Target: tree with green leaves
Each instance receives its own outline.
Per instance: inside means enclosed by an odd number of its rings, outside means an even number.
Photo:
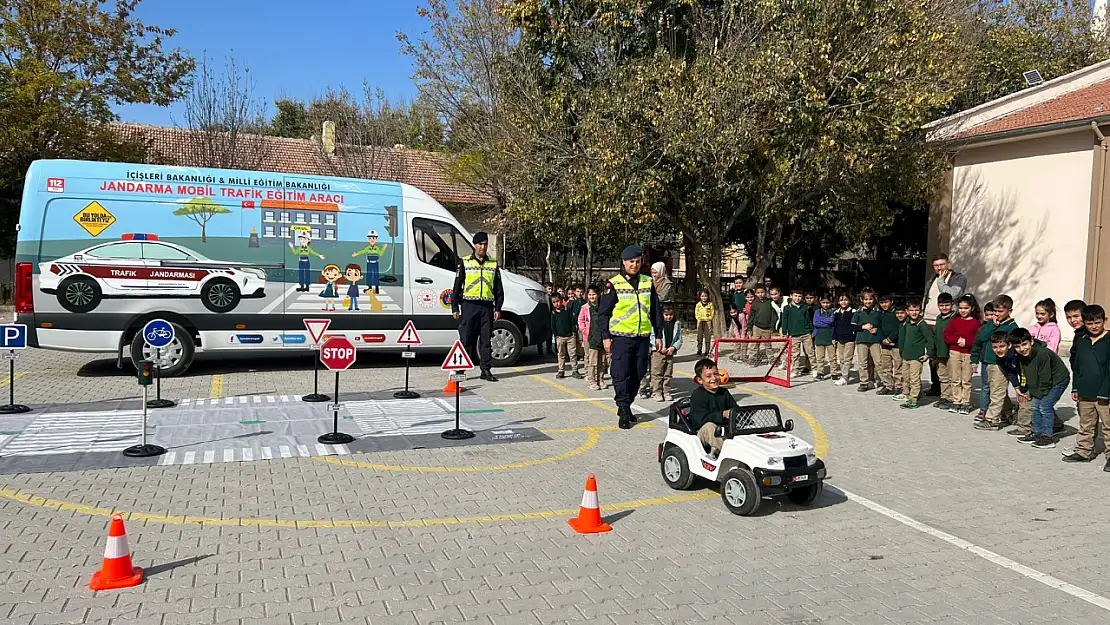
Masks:
[[[218,204],[210,198],[206,197],[197,197],[189,200],[180,208],[171,213],[176,216],[185,216],[192,220],[200,226],[201,230],[201,243],[207,243],[206,232],[207,223],[216,215],[221,214],[230,214],[233,212],[225,207]]]
[[[194,63],[183,51],[166,49],[166,41],[175,34],[175,30],[145,23],[134,16],[139,0],[1,0],[0,5],[0,233],[0,245],[11,248],[25,173],[32,160],[47,158],[79,158],[99,160],[141,160],[146,146],[121,140],[107,124],[115,118],[110,107],[115,104],[128,103],[170,104],[184,93]]]

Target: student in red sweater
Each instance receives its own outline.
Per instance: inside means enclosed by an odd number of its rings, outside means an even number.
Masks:
[[[971,413],[971,381],[974,369],[970,361],[970,353],[981,323],[974,314],[975,300],[971,295],[964,295],[958,302],[957,307],[958,315],[952,319],[944,329],[943,338],[950,351],[949,362],[949,373],[952,389],[951,405],[949,412],[967,415]]]

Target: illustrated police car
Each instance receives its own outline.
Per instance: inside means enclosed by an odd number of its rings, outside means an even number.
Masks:
[[[73,254],[40,264],[40,291],[56,295],[60,305],[69,312],[82,313],[94,310],[104,298],[199,297],[206,308],[214,313],[224,313],[235,309],[241,298],[263,298],[266,278],[264,269],[208,259],[193,250],[177,245],[161,241],[154,234],[124,234],[121,240],[97,245]]]
[[[823,461],[817,458],[813,446],[789,433],[794,429],[792,419],[783,422],[777,406],[772,404],[743,406],[732,410],[723,431],[724,444],[717,458],[713,458],[702,443],[687,417],[689,409],[689,399],[674,403],[670,410],[668,431],[665,440],[657,449],[663,480],[672,488],[678,490],[689,490],[699,477],[720,483],[721,497],[726,507],[735,514],[745,516],[755,513],[764,498],[786,495],[791,502],[800,505],[810,505],[822,491],[826,472]]]

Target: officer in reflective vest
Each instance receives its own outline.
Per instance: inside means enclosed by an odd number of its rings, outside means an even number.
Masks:
[[[459,331],[461,340],[468,353],[474,355],[476,346],[480,354],[481,379],[493,382],[498,381],[491,371],[492,364],[491,343],[493,322],[499,320],[504,298],[504,293],[500,274],[496,261],[487,256],[488,236],[485,232],[476,232],[473,237],[475,253],[464,258],[458,264],[451,302],[454,319],[461,320]]]
[[[639,274],[643,252],[639,246],[629,246],[622,252],[623,272],[609,279],[598,305],[599,323],[605,349],[611,356],[611,370],[620,429],[630,429],[637,419],[631,412],[631,405],[648,367],[654,333],[654,350],[662,351],[662,309],[651,277]]]

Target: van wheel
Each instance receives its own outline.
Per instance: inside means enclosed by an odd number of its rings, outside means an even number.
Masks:
[[[512,321],[501,319],[494,322],[492,329],[491,344],[491,354],[494,367],[507,367],[513,365],[519,357],[523,349],[523,336],[519,328]]]
[[[676,490],[689,490],[693,484],[695,477],[690,470],[684,453],[678,446],[670,446],[663,454],[661,461],[661,473],[667,485]]]
[[[225,313],[235,309],[241,298],[241,294],[238,288],[232,281],[224,279],[216,279],[207,283],[201,290],[201,299],[204,306],[209,310],[216,313]]]
[[[720,482],[720,490],[722,499],[726,507],[734,514],[742,516],[752,515],[758,508],[761,502],[762,494],[753,474],[748,470],[738,467],[730,470]]]
[[[155,362],[155,366],[160,368],[160,376],[165,377],[175,377],[184,373],[193,361],[195,350],[192,333],[173,322],[174,337],[170,344],[162,348],[160,358],[158,351],[146,344],[141,331],[136,334],[132,340],[130,352],[132,363],[138,370],[139,364],[142,360],[150,360]]]
[[[68,311],[76,313],[84,313],[89,312],[96,308],[102,299],[102,291],[98,283],[92,278],[85,276],[77,276],[63,281],[57,290],[57,298],[61,306]]]

